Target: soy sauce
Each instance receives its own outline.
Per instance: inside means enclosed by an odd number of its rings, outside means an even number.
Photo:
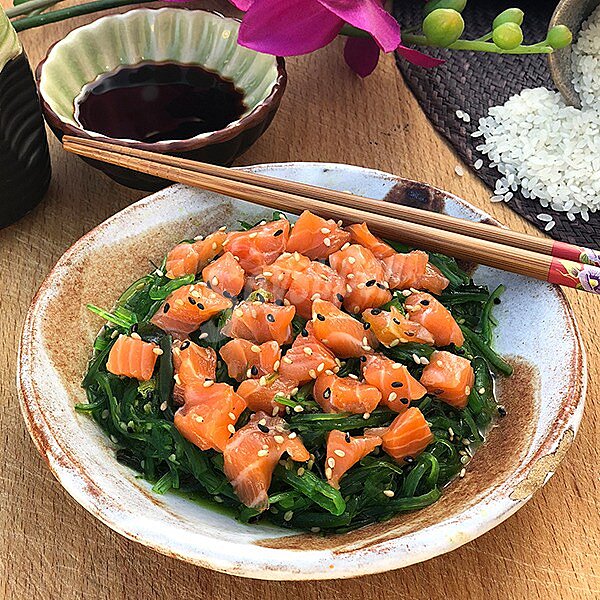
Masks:
[[[243,94],[232,82],[198,66],[165,62],[159,63],[146,62],[133,66],[122,67],[99,78],[89,86],[77,103],[76,118],[84,128],[110,137],[130,139],[151,143],[168,140],[183,140],[208,132],[219,130],[241,117],[246,110]]]

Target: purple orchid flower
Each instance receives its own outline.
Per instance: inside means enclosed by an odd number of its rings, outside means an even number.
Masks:
[[[245,12],[238,38],[239,44],[263,53],[284,56],[291,56],[309,53],[327,45],[338,35],[345,23],[367,32],[371,37],[348,38],[344,52],[346,63],[361,77],[369,75],[377,65],[380,51],[389,52],[396,50],[407,59],[422,66],[431,67],[443,62],[401,45],[400,27],[394,18],[382,7],[381,0],[275,0],[231,0],[236,7]]]
[[[584,268],[579,271],[578,276],[579,281],[583,289],[586,291],[600,294],[600,268],[598,267],[586,265]]]

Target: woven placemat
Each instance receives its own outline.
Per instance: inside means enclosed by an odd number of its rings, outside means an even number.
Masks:
[[[434,49],[429,54],[446,59],[447,63],[434,69],[425,69],[412,65],[403,59],[397,58],[397,65],[424,111],[435,127],[445,136],[468,165],[473,165],[478,158],[484,158],[484,167],[473,172],[492,188],[501,174],[496,170],[488,167],[489,160],[474,149],[483,138],[472,138],[470,134],[477,128],[478,119],[486,115],[489,108],[503,103],[511,96],[527,88],[544,87],[554,89],[545,56],[539,55],[504,56],[472,52],[452,52]],[[543,39],[556,2],[552,0],[516,0],[511,1],[471,0],[464,12],[467,37],[475,37],[489,31],[493,19],[501,10],[516,5],[525,11],[524,31],[526,40],[537,41]],[[537,201],[524,198],[518,191],[508,205],[542,230],[546,224],[536,218],[536,214],[545,213],[553,215],[556,225],[549,233],[554,239],[585,246],[598,247],[600,243],[600,214],[591,215],[588,223],[579,218],[572,222],[562,213],[542,208]],[[396,0],[394,8],[395,16],[404,27],[419,24],[422,19],[422,3],[411,0]],[[471,122],[466,124],[455,116],[458,109],[470,114]]]

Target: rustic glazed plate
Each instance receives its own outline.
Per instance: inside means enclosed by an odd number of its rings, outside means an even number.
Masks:
[[[91,231],[66,252],[41,287],[28,314],[21,343],[18,385],[24,417],[32,438],[58,480],[81,505],[114,530],[157,551],[205,567],[245,577],[282,580],[344,578],[403,567],[449,551],[488,531],[515,512],[549,479],[573,441],[582,414],[586,381],[585,359],[578,330],[570,308],[559,289],[529,278],[480,267],[473,273],[477,282],[494,287],[502,282],[508,288],[498,309],[497,349],[515,364],[515,377],[500,383],[499,395],[508,411],[468,467],[466,476],[453,482],[436,505],[346,534],[326,537],[290,532],[268,524],[245,526],[228,516],[175,495],[155,496],[147,483],[115,460],[112,444],[92,420],[75,412],[72,405],[86,400],[80,382],[100,320],[84,309],[87,302],[109,307],[129,283],[149,270],[149,258],[157,262],[179,240],[226,225],[235,227],[238,219],[257,220],[270,212],[255,205],[180,186],[173,186],[130,206]],[[336,164],[292,163],[251,167],[253,171],[447,212],[472,221],[490,218],[453,195],[381,172]]]

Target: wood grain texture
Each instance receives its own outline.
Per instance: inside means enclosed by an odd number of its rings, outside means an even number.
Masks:
[[[290,583],[245,581],[191,566],[154,553],[115,534],[76,504],[54,479],[32,445],[20,415],[15,388],[16,351],[20,329],[30,301],[46,273],[69,245],[92,227],[144,194],[121,188],[74,156],[67,156],[52,139],[53,180],[45,201],[24,220],[0,232],[0,281],[2,285],[0,333],[0,599],[155,599],[184,597],[217,600],[279,599],[288,596],[312,600],[340,597],[350,600],[390,597],[413,600],[447,598],[520,600],[532,598],[591,599],[600,597],[600,489],[598,472],[600,428],[594,416],[600,413],[600,393],[594,383],[600,381],[600,351],[597,332],[598,297],[570,292],[589,355],[590,386],[584,419],[573,448],[550,483],[513,517],[482,537],[445,556],[406,569],[348,581]],[[453,170],[458,161],[452,150],[435,134],[397,72],[389,56],[366,81],[359,80],[345,69],[339,42],[311,56],[288,60],[290,84],[272,127],[242,159],[243,164],[295,160],[343,162],[373,167],[443,187],[477,204],[516,230],[533,232],[533,228],[503,206],[489,204],[490,192],[470,172],[459,178]],[[49,45],[77,24],[91,20],[87,17],[21,34],[33,65],[41,58]],[[224,2],[206,2],[202,5],[228,10]]]

